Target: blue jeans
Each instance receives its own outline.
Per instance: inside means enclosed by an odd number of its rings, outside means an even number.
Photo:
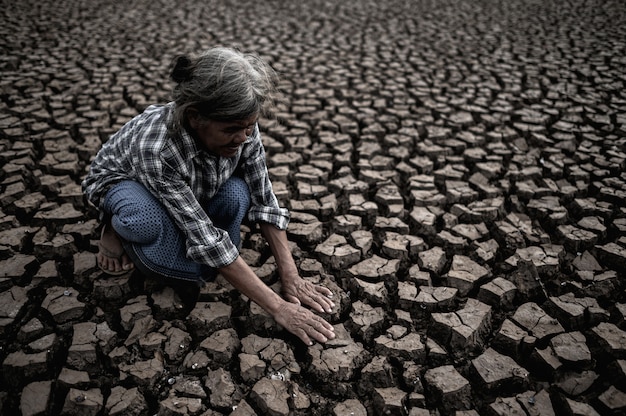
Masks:
[[[208,266],[197,263],[186,257],[186,244],[184,235],[158,200],[140,183],[133,181],[123,181],[110,188],[105,197],[103,207],[106,217],[110,218],[111,225],[121,238],[125,250],[137,269],[147,275],[201,282],[213,279],[218,272]],[[220,189],[204,208],[207,214],[215,226],[227,231],[234,245],[240,247],[240,226],[250,206],[250,193],[247,185],[243,179],[232,176]]]

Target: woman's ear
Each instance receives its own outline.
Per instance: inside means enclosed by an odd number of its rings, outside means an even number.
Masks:
[[[199,126],[200,122],[200,116],[198,112],[195,108],[188,108],[186,111],[186,115],[189,125],[193,130],[197,130]]]

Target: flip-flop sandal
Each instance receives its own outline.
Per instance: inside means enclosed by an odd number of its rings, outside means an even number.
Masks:
[[[121,269],[123,270],[115,271],[108,270],[104,268],[103,268],[101,264],[98,264],[98,268],[103,272],[109,275],[114,276],[119,276],[130,272],[134,269],[127,270]],[[119,260],[121,263],[121,255],[117,256],[111,254],[114,254],[106,249],[105,249],[100,245],[99,244],[100,250],[100,252],[105,256],[111,258],[115,258]]]
[[[121,258],[125,253],[123,250],[118,253],[112,251],[106,247],[100,241],[98,242],[99,252],[106,257],[117,259],[121,262]],[[98,268],[103,272],[109,275],[114,276],[119,276],[133,271],[133,269],[125,270],[124,269],[117,271],[112,271],[105,269],[98,262]],[[102,228],[101,239],[104,233],[106,226]]]

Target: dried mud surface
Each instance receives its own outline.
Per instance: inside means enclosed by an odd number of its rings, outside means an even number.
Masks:
[[[298,2],[114,0],[4,1],[0,1],[0,358],[0,413],[4,415],[478,415],[614,415],[626,413],[626,308],[624,286],[626,258],[626,9],[621,1],[321,1]],[[96,269],[97,213],[84,202],[79,185],[94,155],[106,138],[149,104],[169,101],[168,70],[172,57],[220,44],[258,52],[280,73],[282,96],[274,118],[261,121],[275,193],[292,214],[289,234],[301,274],[334,290],[337,308],[325,317],[337,327],[337,340],[307,348],[221,279],[202,288],[196,303],[185,287],[164,285],[138,273],[110,277]],[[242,255],[268,284],[280,291],[274,263],[256,227],[246,227]]]

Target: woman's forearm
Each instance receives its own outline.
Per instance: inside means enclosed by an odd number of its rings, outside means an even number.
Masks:
[[[261,223],[260,226],[262,234],[268,243],[269,246],[275,259],[279,274],[283,280],[286,276],[291,276],[298,277],[298,272],[297,267],[293,259],[286,233],[284,230],[281,230],[270,224],[266,223]]]
[[[225,277],[227,281],[233,285],[236,289],[256,303],[266,311],[273,316],[277,313],[281,306],[285,301],[284,299],[265,284],[253,271],[240,256],[232,263],[219,269],[220,273]]]

